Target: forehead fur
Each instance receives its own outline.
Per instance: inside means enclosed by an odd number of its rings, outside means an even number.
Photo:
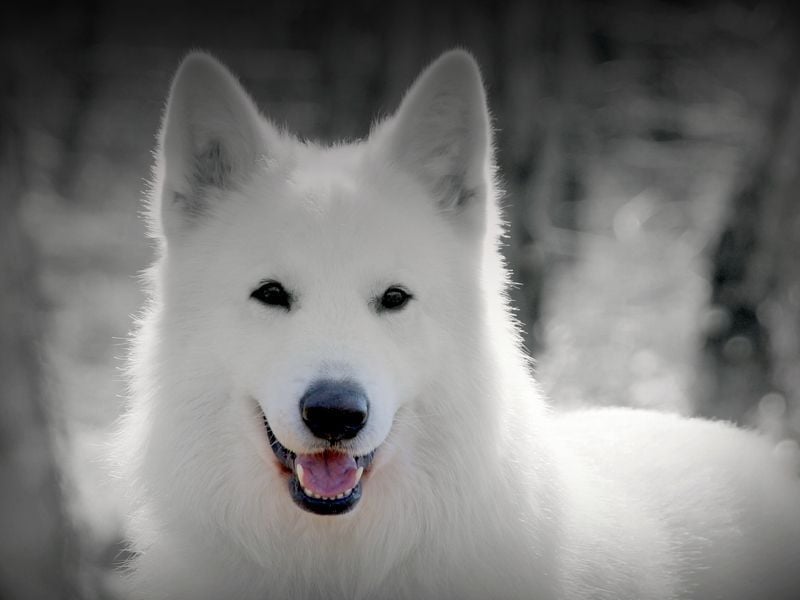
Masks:
[[[456,237],[452,227],[438,211],[424,187],[414,177],[396,169],[371,155],[368,142],[326,148],[309,144],[295,143],[295,149],[280,162],[265,161],[236,190],[226,192],[213,205],[213,211],[198,229],[200,251],[208,251],[206,241],[209,236],[218,240],[211,251],[216,254],[238,253],[239,258],[246,255],[266,266],[281,261],[287,269],[314,262],[351,264],[355,261],[376,259],[381,256],[399,262],[401,252],[410,257]],[[291,255],[286,256],[285,247],[298,249]],[[370,256],[365,255],[365,248],[370,248]]]

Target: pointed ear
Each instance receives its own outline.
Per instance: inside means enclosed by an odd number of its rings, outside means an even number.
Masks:
[[[491,133],[485,93],[478,66],[470,54],[460,49],[446,52],[424,71],[406,94],[396,114],[385,125],[386,130],[375,132],[381,137],[390,159],[418,176],[445,211],[457,211],[471,204],[485,202],[491,176]]]
[[[184,226],[203,214],[213,200],[215,190],[231,189],[251,172],[260,156],[267,155],[269,127],[260,116],[255,105],[232,74],[219,62],[207,54],[196,52],[187,56],[180,66],[173,81],[161,131],[159,151],[159,164],[161,180],[160,214],[153,214],[155,220],[161,219],[161,228],[166,233]]]

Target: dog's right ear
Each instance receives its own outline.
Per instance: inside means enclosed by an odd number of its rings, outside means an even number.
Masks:
[[[220,191],[232,189],[252,172],[260,158],[268,155],[271,138],[276,134],[260,115],[254,103],[228,69],[207,53],[193,52],[182,61],[173,81],[160,135],[158,165],[161,188],[152,215],[155,227],[167,236],[186,227],[205,213]]]

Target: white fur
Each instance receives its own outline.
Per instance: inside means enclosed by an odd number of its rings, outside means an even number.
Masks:
[[[122,430],[119,459],[134,502],[130,531],[136,555],[128,575],[133,597],[147,599],[383,598],[708,599],[788,598],[800,589],[800,484],[776,461],[762,439],[723,424],[620,409],[551,415],[538,395],[506,303],[507,276],[498,249],[501,227],[492,175],[490,128],[480,76],[471,56],[456,50],[438,59],[411,89],[397,113],[361,143],[327,148],[300,142],[264,121],[234,78],[215,60],[201,53],[188,56],[176,76],[164,122],[150,224],[162,252],[150,274],[150,301],[136,334],[130,364],[131,400]],[[320,376],[345,376],[361,382],[370,397],[370,418],[350,449],[357,455],[379,447],[358,507],[341,516],[316,516],[295,507],[268,444],[259,411],[263,410],[280,442],[296,452],[314,450],[315,441],[300,419],[297,400],[309,383]],[[278,279],[297,296],[290,313],[248,298],[263,279]],[[389,285],[401,283],[415,295],[403,311],[377,314],[371,300]]]

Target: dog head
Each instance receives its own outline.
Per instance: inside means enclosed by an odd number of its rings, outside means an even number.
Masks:
[[[192,493],[234,497],[236,485],[260,488],[251,497],[327,515],[351,511],[365,497],[390,493],[431,457],[413,454],[425,432],[457,430],[461,416],[473,409],[465,398],[475,395],[476,365],[471,363],[486,310],[486,287],[494,294],[490,261],[495,259],[499,226],[492,190],[491,132],[481,77],[473,59],[464,51],[451,51],[435,61],[409,90],[396,114],[375,126],[366,141],[327,148],[299,141],[264,119],[234,77],[215,58],[193,53],[182,64],[174,80],[162,129],[150,225],[163,253],[154,280],[154,343],[160,347],[159,386],[167,391],[172,417],[165,435],[174,440],[165,452],[182,453],[181,464],[204,461],[203,472],[218,468],[218,478],[195,483]],[[198,422],[202,433],[189,433]]]

